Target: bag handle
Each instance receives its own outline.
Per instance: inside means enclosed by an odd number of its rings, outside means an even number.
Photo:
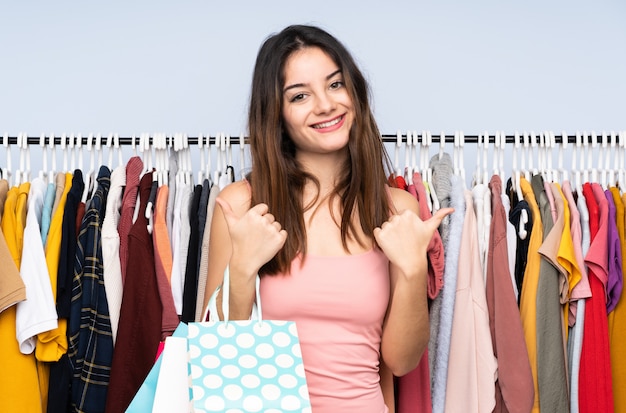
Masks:
[[[218,286],[210,298],[201,321],[205,321],[207,318],[207,314],[209,317],[209,321],[220,321],[217,309],[217,296],[222,289],[222,311],[225,323],[229,321],[229,302],[230,282],[229,267],[227,266],[224,272],[223,282],[221,286]],[[255,293],[256,297],[253,306],[250,319],[262,322],[262,313],[260,293],[260,278],[257,273],[255,281]]]

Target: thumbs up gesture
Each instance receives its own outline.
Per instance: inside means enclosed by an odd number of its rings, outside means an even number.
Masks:
[[[259,268],[273,258],[283,246],[288,234],[270,212],[267,204],[258,204],[250,208],[242,217],[235,214],[230,204],[226,201],[218,197],[216,201],[222,209],[232,242],[233,253],[240,257],[246,257],[251,269],[253,266],[256,273]]]

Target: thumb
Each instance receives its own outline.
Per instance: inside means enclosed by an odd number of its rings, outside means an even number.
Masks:
[[[448,215],[454,212],[454,208],[444,208],[437,210],[432,216],[430,219],[431,222],[435,223],[437,228],[440,224],[441,224],[442,220]]]
[[[238,219],[238,217],[234,212],[231,206],[227,201],[222,199],[218,197],[217,199],[216,197],[216,203],[218,203],[222,209],[222,211],[226,220],[228,226],[230,227],[232,223],[236,222]]]

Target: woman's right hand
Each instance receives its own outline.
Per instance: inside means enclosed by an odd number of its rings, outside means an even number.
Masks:
[[[233,256],[240,258],[237,263],[245,273],[257,273],[260,267],[272,259],[283,246],[288,234],[270,212],[266,204],[257,204],[251,208],[241,217],[235,214],[230,204],[226,201],[218,197],[216,201],[222,209],[231,239]]]

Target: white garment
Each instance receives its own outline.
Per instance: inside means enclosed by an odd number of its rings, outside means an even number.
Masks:
[[[177,314],[181,316],[183,305],[183,295],[188,251],[191,228],[190,229],[189,210],[190,203],[193,195],[192,182],[184,182],[182,175],[178,175],[181,177],[177,180],[172,232],[173,236],[172,244],[173,254],[173,261],[171,283],[172,293]]]
[[[109,311],[112,333],[113,344],[115,344],[119,322],[121,306],[123,294],[123,284],[119,251],[120,249],[120,239],[118,231],[122,204],[122,197],[123,189],[126,184],[126,169],[123,165],[115,168],[111,174],[111,182],[106,203],[105,217],[102,225],[101,236],[103,267],[103,275]]]
[[[48,270],[41,235],[41,218],[45,192],[47,185],[41,178],[37,177],[31,183],[28,199],[28,209],[23,241],[24,245],[29,247],[23,248],[20,267],[20,273],[26,288],[27,299],[18,303],[16,309],[16,334],[20,349],[23,354],[31,354],[35,349],[38,334],[56,329],[58,325],[58,319]]]

